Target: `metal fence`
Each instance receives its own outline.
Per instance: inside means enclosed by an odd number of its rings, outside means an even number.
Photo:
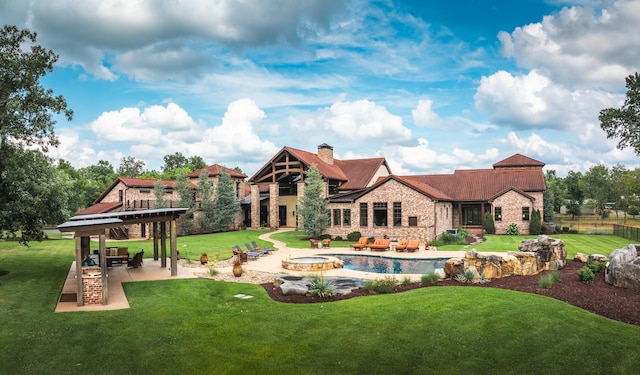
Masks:
[[[633,227],[624,225],[614,224],[613,227],[613,234],[620,237],[633,240],[633,241],[640,242],[640,227]]]

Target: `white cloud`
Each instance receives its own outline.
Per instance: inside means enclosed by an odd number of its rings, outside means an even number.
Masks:
[[[442,125],[441,120],[437,113],[432,110],[433,102],[432,100],[420,100],[417,107],[411,111],[412,115],[415,125],[421,127],[438,127]]]
[[[103,112],[96,120],[91,123],[91,128],[99,139],[108,141],[129,142],[136,144],[157,144],[162,141],[163,131],[174,130],[174,136],[181,137],[175,130],[188,132],[198,126],[185,111],[175,103],[168,103],[166,107],[155,105],[145,108],[142,114],[138,108],[127,107],[117,111]]]
[[[356,140],[360,142],[374,141],[386,144],[398,142],[405,142],[411,138],[411,131],[403,125],[401,117],[391,114],[384,107],[367,100],[360,100],[351,102],[336,102],[329,108],[321,109],[306,118],[303,123],[302,127],[309,129],[319,128],[325,135],[327,131],[331,134],[347,140]]]
[[[478,109],[488,114],[492,122],[502,126],[507,126],[517,129],[540,128],[558,129],[574,131],[583,127],[585,123],[592,123],[597,120],[598,114],[601,109],[617,105],[620,97],[599,91],[587,90],[577,90],[571,91],[553,82],[547,77],[534,70],[527,74],[514,76],[505,71],[500,71],[488,77],[482,77],[480,84],[474,97]]]
[[[558,14],[545,16],[541,22],[518,27],[512,33],[500,32],[498,37],[502,43],[504,56],[515,58],[519,66],[538,70],[558,83],[570,87],[598,87],[616,91],[624,86],[624,77],[640,69],[637,51],[640,40],[640,2],[636,0],[617,0],[597,13],[593,8],[577,6],[562,9]]]
[[[81,139],[77,129],[66,128],[59,132],[58,136],[60,143],[59,147],[49,149],[49,157],[56,159],[64,159],[72,164],[75,168],[80,168],[96,164],[100,160],[107,160],[113,165],[117,167],[119,163],[120,154],[113,152],[107,152],[96,149],[96,145],[90,141]]]

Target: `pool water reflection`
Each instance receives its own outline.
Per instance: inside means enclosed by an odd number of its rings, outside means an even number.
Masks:
[[[341,254],[331,254],[332,257],[336,257],[344,262],[344,269],[367,272],[386,274],[424,274],[433,272],[437,269],[443,269],[445,262],[449,258],[426,259],[404,258],[397,258],[363,255]]]

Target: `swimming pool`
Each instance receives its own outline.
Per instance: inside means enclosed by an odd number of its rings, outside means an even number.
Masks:
[[[365,255],[341,254],[331,254],[331,256],[339,259],[344,262],[344,269],[367,272],[386,274],[424,274],[433,272],[437,269],[443,269],[445,262],[450,258],[421,259],[411,258],[396,258]]]

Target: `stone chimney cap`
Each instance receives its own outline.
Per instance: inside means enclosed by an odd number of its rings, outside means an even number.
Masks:
[[[329,149],[333,150],[333,147],[325,143],[318,145],[318,149]]]

